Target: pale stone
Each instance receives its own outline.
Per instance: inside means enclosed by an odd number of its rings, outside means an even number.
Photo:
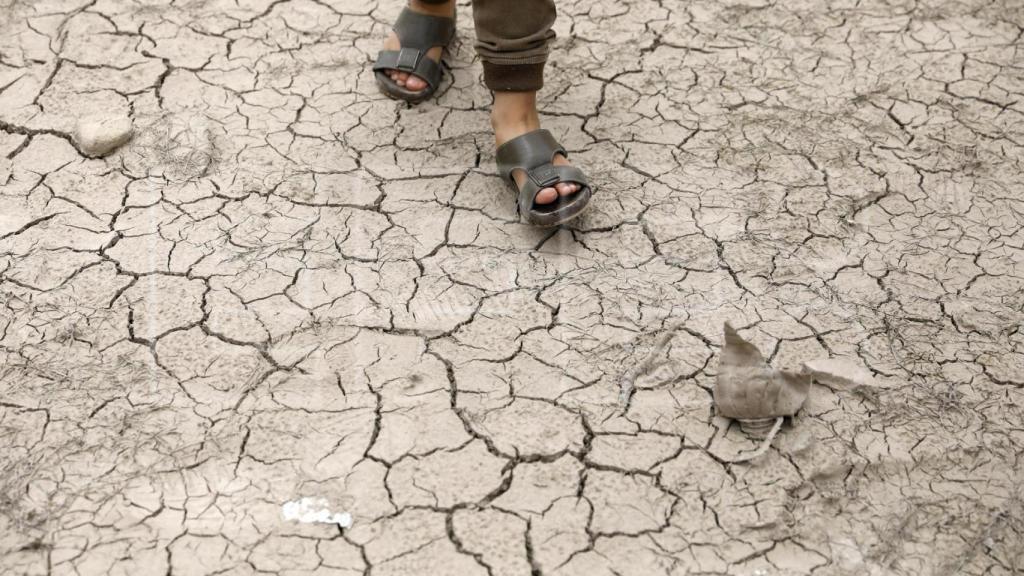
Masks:
[[[131,138],[133,131],[133,124],[130,118],[119,116],[110,116],[106,117],[91,117],[80,120],[76,127],[74,138],[80,149],[87,155],[93,157],[101,157],[109,154],[127,142]]]

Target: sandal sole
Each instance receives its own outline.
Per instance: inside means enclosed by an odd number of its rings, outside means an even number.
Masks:
[[[593,188],[590,187],[588,199],[584,201],[584,205],[577,211],[570,215],[553,222],[537,221],[532,220],[528,215],[519,213],[520,222],[521,221],[533,226],[541,228],[551,228],[561,226],[576,219],[586,212],[591,207],[593,198]],[[519,190],[514,186],[506,182],[506,186],[518,195]],[[576,194],[582,193],[578,191]]]

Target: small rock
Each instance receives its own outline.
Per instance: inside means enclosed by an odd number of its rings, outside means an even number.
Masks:
[[[833,358],[812,360],[803,364],[804,370],[814,380],[833,389],[850,389],[861,386],[873,386],[874,382],[871,372],[859,363],[849,358]]]
[[[103,157],[128,141],[132,137],[133,127],[131,119],[123,116],[87,117],[79,121],[74,136],[75,140],[82,152],[91,157]]]

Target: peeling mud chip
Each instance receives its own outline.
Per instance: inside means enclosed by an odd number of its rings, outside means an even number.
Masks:
[[[714,389],[714,400],[718,413],[722,416],[738,420],[744,432],[756,437],[764,437],[779,418],[793,415],[801,408],[808,394],[811,380],[808,374],[774,369],[769,366],[756,346],[742,338],[729,323],[725,323],[725,343],[722,353],[716,385]]]

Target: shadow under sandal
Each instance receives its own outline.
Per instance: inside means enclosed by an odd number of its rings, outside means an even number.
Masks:
[[[567,152],[546,129],[538,129],[515,138],[499,146],[496,152],[496,161],[500,175],[518,194],[518,207],[520,215],[529,223],[544,226],[554,226],[562,224],[580,215],[591,201],[592,191],[583,172],[574,166],[552,164],[555,154],[568,158]],[[551,187],[560,182],[572,182],[580,185],[580,190],[572,194],[558,197],[553,203],[541,204],[536,202],[536,195],[542,188]],[[523,170],[527,176],[522,189],[518,188],[513,177],[515,170]]]
[[[393,27],[401,45],[399,50],[381,50],[373,67],[378,84],[383,92],[389,96],[413,103],[421,102],[435,93],[440,84],[442,73],[441,64],[427,56],[427,51],[436,46],[447,47],[455,35],[455,19],[416,12],[404,7]],[[423,79],[429,85],[420,91],[412,91],[400,86],[387,74],[387,70],[398,70],[415,75]]]

